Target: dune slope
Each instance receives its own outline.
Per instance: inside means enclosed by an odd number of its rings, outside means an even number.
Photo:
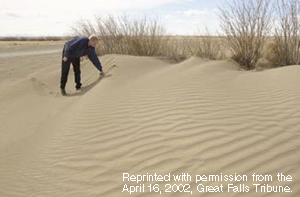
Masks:
[[[188,196],[192,193],[165,192],[165,184],[178,184],[173,180],[166,182],[122,182],[123,172],[131,175],[162,174],[178,175],[189,172],[193,180],[179,183],[190,185],[193,196],[300,196],[300,76],[300,66],[293,66],[260,72],[248,72],[239,70],[233,63],[226,61],[206,61],[195,57],[178,64],[170,64],[153,58],[118,55],[102,56],[102,61],[107,74],[105,78],[99,79],[96,69],[87,61],[83,61],[82,72],[84,89],[79,93],[75,92],[73,78],[71,72],[67,89],[69,96],[63,97],[59,95],[58,84],[61,70],[47,67],[9,85],[1,82],[0,111],[0,196],[146,196],[158,196],[148,191],[131,193],[122,192],[124,185],[159,184],[163,192],[160,196]],[[198,193],[195,175],[221,175],[246,175],[249,180],[242,182],[202,182],[203,186],[224,184],[223,193]],[[260,184],[282,185],[291,187],[292,193],[256,193],[252,173],[264,175],[272,175],[273,181],[261,181]],[[249,186],[251,192],[227,192],[229,183],[236,185],[244,184]],[[278,172],[293,177],[291,182],[276,182]]]

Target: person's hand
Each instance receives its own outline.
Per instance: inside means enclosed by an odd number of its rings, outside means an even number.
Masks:
[[[63,61],[65,62],[69,59],[67,57],[63,57]]]

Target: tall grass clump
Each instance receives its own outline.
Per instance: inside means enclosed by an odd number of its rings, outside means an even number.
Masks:
[[[297,65],[300,64],[300,0],[277,0],[275,6],[275,33],[274,38],[269,48],[268,60],[275,66]]]
[[[213,60],[222,59],[223,57],[223,53],[222,48],[223,44],[222,43],[221,38],[211,35],[211,34],[208,29],[206,29],[206,33],[197,33],[199,34],[192,37],[186,38],[188,49],[190,54],[203,58],[205,58]]]
[[[267,35],[270,31],[270,23],[271,17],[270,0],[234,0],[224,2],[224,5],[220,10],[221,27],[226,37],[226,43],[227,47],[231,50],[232,54],[232,58],[242,67],[248,70],[254,69],[258,61],[262,55],[262,51],[267,39]]]
[[[192,55],[189,53],[188,46],[188,42],[186,42],[186,39],[182,36],[166,36],[164,40],[163,48],[161,56],[170,60],[175,63],[180,62],[188,58],[188,57]]]
[[[97,52],[101,55],[108,54],[125,54],[141,56],[160,56],[164,54],[165,45],[167,44],[167,39],[165,38],[166,30],[164,26],[160,23],[158,19],[147,17],[142,18],[138,19],[134,19],[127,16],[119,17],[111,16],[105,17],[97,16],[94,21],[79,21],[73,28],[73,33],[77,35],[83,35],[87,36],[91,34],[97,35],[100,39],[100,43],[98,46]]]

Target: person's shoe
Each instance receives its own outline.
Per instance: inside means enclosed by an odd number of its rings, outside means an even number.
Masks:
[[[61,89],[61,92],[62,96],[66,96],[67,94],[65,90],[66,89]]]
[[[81,91],[81,87],[76,87],[76,91]]]

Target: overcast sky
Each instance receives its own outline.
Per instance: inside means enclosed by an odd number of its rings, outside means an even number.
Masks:
[[[117,15],[137,15],[141,16],[146,15],[158,16],[165,25],[170,33],[179,35],[184,34],[192,34],[198,31],[196,29],[204,30],[206,26],[213,31],[218,30],[218,7],[221,0],[89,0],[87,1],[81,0],[0,0],[0,36],[62,36],[70,34],[70,29],[79,19],[91,19],[96,15],[106,15],[110,14]]]

